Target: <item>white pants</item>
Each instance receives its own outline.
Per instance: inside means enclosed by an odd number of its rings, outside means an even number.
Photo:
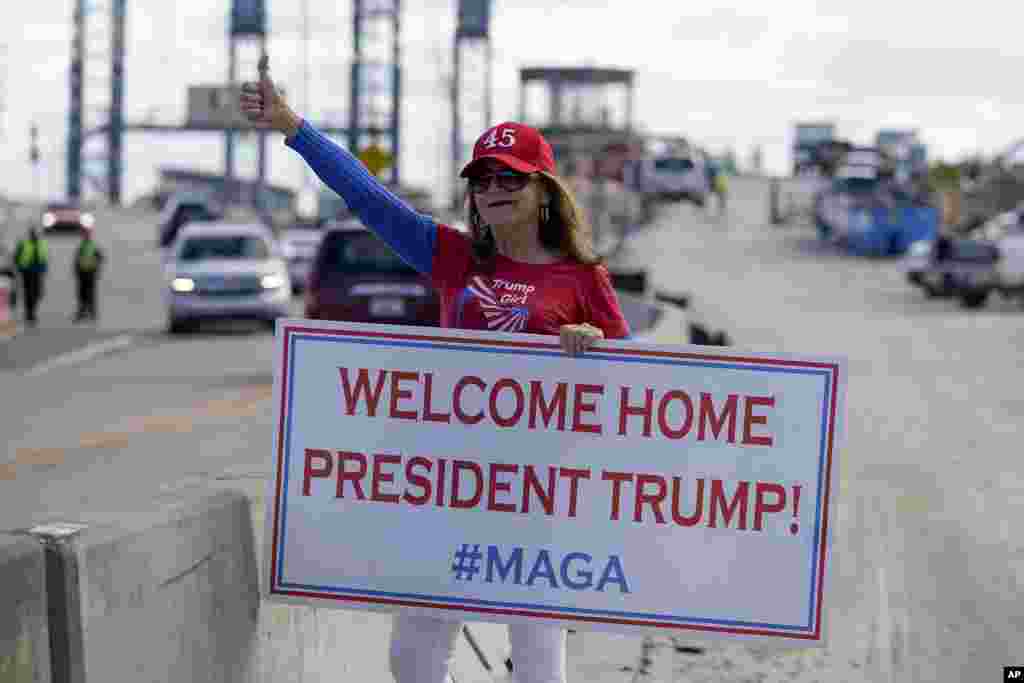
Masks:
[[[448,683],[449,667],[462,626],[460,622],[425,616],[412,616],[399,614],[394,617],[390,648],[390,661],[391,671],[397,683]],[[515,681],[519,683],[565,683],[566,653],[565,629],[559,627],[525,624],[508,625]],[[504,669],[504,661],[491,662],[497,673]]]

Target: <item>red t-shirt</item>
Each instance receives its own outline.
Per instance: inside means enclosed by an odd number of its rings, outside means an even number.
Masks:
[[[561,325],[588,323],[600,328],[608,339],[627,337],[630,333],[605,267],[568,262],[535,264],[516,261],[500,255],[496,257],[493,272],[482,272],[473,261],[470,238],[447,225],[439,224],[432,268],[432,281],[440,294],[442,327],[558,335]]]

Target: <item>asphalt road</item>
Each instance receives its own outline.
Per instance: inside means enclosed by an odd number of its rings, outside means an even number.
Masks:
[[[810,229],[768,226],[766,183],[737,179],[726,219],[683,206],[665,207],[652,227],[631,237],[621,259],[651,267],[656,287],[692,293],[700,316],[729,331],[740,349],[845,355],[850,361],[847,447],[840,454],[841,482],[832,574],[826,597],[831,640],[825,649],[772,652],[739,644],[699,643],[581,633],[569,637],[571,680],[616,681],[677,681],[997,681],[1004,665],[1024,663],[1024,533],[1024,469],[1019,428],[1024,411],[1018,362],[1024,343],[1024,312],[1016,303],[996,302],[980,312],[964,312],[952,301],[928,300],[904,283],[897,261],[853,259],[817,243]],[[152,213],[100,214],[97,232],[111,259],[101,287],[101,321],[93,327],[74,326],[70,255],[75,240],[52,241],[53,265],[38,327],[0,343],[0,429],[6,436],[0,459],[0,528],[9,531],[48,521],[102,520],[190,487],[227,486],[243,489],[259,501],[270,472],[272,335],[236,324],[180,339],[166,335]],[[266,680],[386,680],[386,619],[378,616],[275,607],[263,612]],[[492,653],[501,649],[500,630],[482,629]],[[460,672],[472,670],[467,654],[461,653]],[[478,669],[458,680],[486,680]]]

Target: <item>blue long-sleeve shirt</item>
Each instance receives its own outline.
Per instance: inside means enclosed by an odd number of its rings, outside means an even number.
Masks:
[[[286,145],[298,152],[323,182],[342,197],[352,212],[399,254],[401,258],[418,271],[426,275],[431,274],[437,234],[437,225],[431,217],[418,213],[377,181],[355,157],[314,128],[307,121],[303,121],[296,135],[285,140]]]

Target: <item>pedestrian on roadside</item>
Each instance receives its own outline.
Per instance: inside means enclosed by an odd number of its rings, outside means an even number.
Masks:
[[[325,183],[340,195],[360,220],[417,270],[430,276],[442,299],[442,327],[558,335],[562,349],[571,356],[587,351],[598,339],[628,337],[629,331],[607,272],[592,248],[590,233],[575,197],[562,179],[556,176],[552,148],[537,130],[517,122],[501,123],[485,131],[476,142],[472,158],[459,175],[467,179],[469,236],[414,211],[382,186],[358,160],[293,112],[269,78],[265,57],[261,60],[260,83],[244,83],[239,101],[243,113],[256,125],[285,133],[285,144],[298,152]],[[390,648],[390,670],[398,683],[445,683],[461,624],[447,618],[396,614]],[[511,658],[519,683],[563,683],[565,679],[565,631],[562,627],[536,624],[510,624]],[[512,285],[517,295],[515,304],[500,304],[501,294]]]
[[[72,320],[77,323],[87,319],[96,321],[98,316],[97,305],[97,286],[104,259],[104,254],[95,242],[93,235],[93,229],[84,226],[81,233],[82,237],[73,262],[73,269],[77,287],[77,310]]]
[[[14,255],[15,266],[21,279],[25,311],[25,321],[28,326],[35,326],[37,322],[37,307],[44,294],[44,284],[48,266],[48,248],[47,241],[40,236],[36,228],[30,227],[26,237],[18,242],[15,248]]]
[[[717,199],[718,207],[720,216],[724,216],[727,212],[728,208],[728,204],[729,180],[728,175],[723,169],[719,169],[714,178],[714,192]]]
[[[715,203],[718,217],[722,217],[726,213],[727,207],[728,181],[725,170],[719,160],[715,159],[709,158],[707,162],[708,181],[711,192],[715,198]]]

